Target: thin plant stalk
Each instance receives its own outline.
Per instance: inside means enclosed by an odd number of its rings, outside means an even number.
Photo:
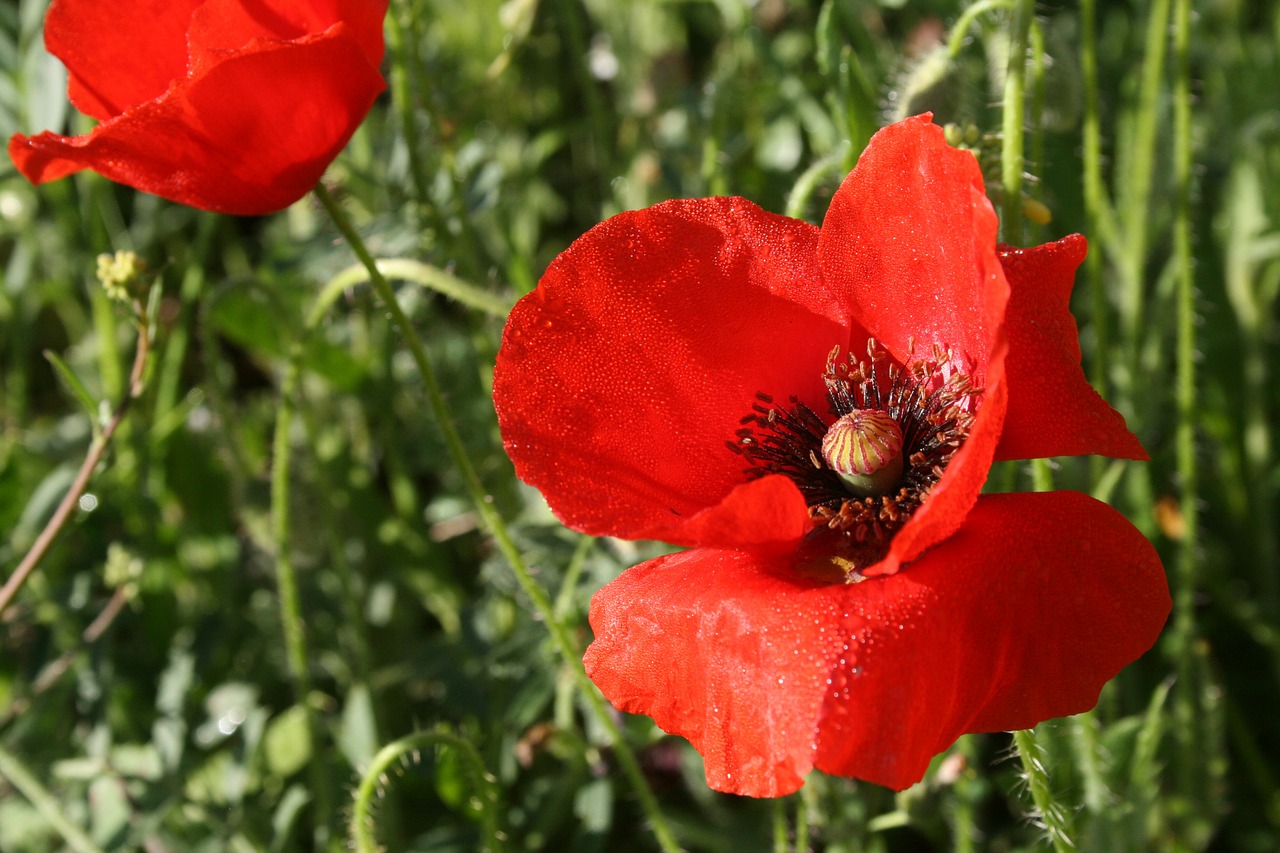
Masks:
[[[439,729],[434,731],[421,732],[396,740],[380,749],[363,775],[355,796],[350,823],[351,842],[357,853],[374,853],[383,849],[375,838],[372,810],[375,796],[388,780],[388,774],[397,763],[425,748],[434,747],[447,747],[455,751],[466,767],[475,788],[473,801],[479,811],[484,842],[479,853],[498,853],[505,848],[505,838],[499,827],[499,791],[497,781],[486,769],[478,752],[470,741],[446,730]]]
[[[1096,0],[1082,0],[1081,7],[1082,44],[1081,49],[1081,68],[1084,90],[1084,104],[1082,124],[1082,176],[1085,219],[1090,236],[1105,245],[1108,241],[1104,236],[1111,218],[1105,195],[1101,169],[1101,134],[1100,130],[1097,51]],[[1107,397],[1110,383],[1109,366],[1109,343],[1108,298],[1104,286],[1102,270],[1103,252],[1091,251],[1085,259],[1084,270],[1089,289],[1091,310],[1091,324],[1095,345],[1092,354],[1090,380],[1101,395]]]
[[[1137,356],[1146,322],[1143,267],[1146,259],[1151,193],[1154,178],[1156,137],[1160,89],[1164,74],[1165,52],[1171,0],[1155,0],[1150,9],[1138,103],[1135,112],[1135,123],[1130,158],[1124,180],[1126,191],[1123,198],[1121,245],[1117,246],[1122,258],[1123,281],[1127,297],[1124,301],[1126,331],[1133,341],[1131,371],[1133,381],[1137,379]]]
[[[1073,850],[1072,831],[1069,817],[1065,809],[1055,801],[1051,790],[1049,774],[1043,762],[1042,754],[1034,729],[1013,732],[1014,739],[1025,777],[1036,810],[1055,853],[1069,853]]]
[[[327,844],[329,834],[327,816],[333,813],[331,791],[321,758],[322,749],[321,722],[311,700],[312,686],[309,667],[309,657],[299,594],[296,570],[291,557],[290,534],[290,436],[293,419],[293,404],[300,368],[299,344],[295,344],[295,351],[288,360],[274,430],[271,481],[271,506],[272,534],[275,545],[275,575],[286,659],[295,698],[302,708],[306,719],[311,751],[309,766],[315,803],[313,828],[317,847],[322,850]]]
[[[679,848],[634,755],[602,697],[586,675],[577,649],[563,623],[556,618],[553,605],[547,594],[533,579],[502,518],[495,509],[468,455],[438,381],[425,346],[363,241],[329,191],[322,184],[317,186],[315,194],[353,251],[369,271],[370,281],[405,341],[421,376],[428,401],[449,451],[480,516],[502,554],[512,568],[521,587],[546,626],[561,657],[568,666],[596,718],[608,734],[617,760],[631,784],[661,848],[668,853],[676,853]]]
[[[1025,91],[1026,63],[1029,31],[1033,16],[1033,4],[1027,0],[1019,0],[1013,11],[1008,62],[1005,78],[1003,103],[1001,177],[1003,196],[1001,222],[1004,243],[1020,246],[1023,240],[1023,214],[1022,207],[1024,155]]]
[[[1192,647],[1196,636],[1195,593],[1197,578],[1199,482],[1195,448],[1198,419],[1194,270],[1191,249],[1192,152],[1190,74],[1189,68],[1190,0],[1176,0],[1173,33],[1174,80],[1173,109],[1174,164],[1176,199],[1173,239],[1177,284],[1176,402],[1178,419],[1175,435],[1177,469],[1181,485],[1180,506],[1183,528],[1177,554],[1173,620],[1176,658],[1179,664],[1181,689],[1177,691],[1175,703],[1184,793],[1189,794],[1195,789],[1194,776],[1201,761],[1191,759],[1202,747],[1195,735],[1200,714],[1201,685],[1192,666],[1194,658]]]
[[[4,612],[47,552],[63,528],[88,486],[97,467],[133,403],[143,392],[145,385],[144,379],[150,352],[150,329],[144,325],[139,328],[133,366],[130,373],[128,389],[112,413],[101,433],[95,436],[85,457],[64,497],[22,560],[0,590],[0,615]]]

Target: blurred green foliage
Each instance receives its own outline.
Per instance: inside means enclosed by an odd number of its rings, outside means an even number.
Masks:
[[[357,273],[310,335],[304,322],[323,289],[354,262],[312,199],[272,217],[244,221],[181,208],[85,174],[38,188],[0,166],[0,563],[7,578],[63,496],[106,409],[124,397],[136,340],[133,323],[94,280],[97,254],[131,249],[148,262],[160,294],[151,372],[73,520],[0,622],[0,850],[344,850],[352,794],[383,744],[438,725],[471,743],[497,782],[497,819],[513,850],[654,850],[632,790],[466,496],[401,343]],[[1275,3],[1195,2],[1189,39],[1197,373],[1195,410],[1180,413],[1174,391],[1178,337],[1174,89],[1168,3],[1037,3],[1028,78],[1026,194],[1054,214],[1028,241],[1085,231],[1094,245],[1075,302],[1087,370],[1153,453],[1150,465],[1064,460],[1055,483],[1106,496],[1157,542],[1188,610],[1159,647],[1109,685],[1096,712],[1037,729],[1053,791],[1082,851],[1269,850],[1280,848],[1280,574],[1277,562],[1277,297],[1280,293],[1280,8]],[[407,275],[397,289],[434,359],[472,460],[561,617],[585,647],[590,593],[659,546],[583,539],[557,525],[535,493],[516,482],[501,448],[488,391],[505,306],[532,287],[555,254],[605,216],[673,197],[731,193],[814,221],[876,127],[917,111],[974,128],[998,199],[998,139],[1011,3],[986,3],[957,31],[966,3],[760,0],[394,0],[388,25],[387,92],[327,177],[377,257],[415,260],[471,289],[453,300]],[[816,774],[802,793],[777,805],[708,791],[695,752],[641,718],[625,719],[625,732],[682,846],[711,852],[786,849],[786,833],[807,825],[816,850],[1031,850],[1043,841],[1006,735],[968,737],[939,759],[926,782],[901,794]],[[483,811],[467,761],[447,746],[406,750],[376,786],[370,829],[388,850],[471,850],[480,845]],[[0,132],[87,127],[65,103],[63,70],[39,45],[43,0],[0,4]],[[295,696],[282,640],[270,522],[272,435],[288,360],[301,347],[289,490],[312,694]],[[1183,494],[1175,437],[1180,424],[1195,429],[1195,487]],[[1000,486],[1030,487],[1029,470],[1011,465],[994,475]],[[1098,165],[1091,174],[1086,125],[1096,116]],[[303,702],[322,723],[313,740]]]

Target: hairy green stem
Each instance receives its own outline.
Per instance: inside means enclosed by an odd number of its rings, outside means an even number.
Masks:
[[[497,780],[487,770],[477,750],[471,742],[444,729],[421,732],[396,740],[380,749],[365,772],[356,791],[349,828],[351,841],[357,853],[376,853],[382,850],[375,836],[372,812],[374,800],[380,786],[386,784],[388,771],[398,762],[426,747],[448,747],[454,750],[466,767],[475,789],[471,803],[480,813],[483,844],[479,853],[498,853],[505,848],[505,838],[499,827],[500,801]]]
[[[1003,241],[1017,247],[1023,243],[1023,211],[1022,207],[1024,160],[1025,85],[1028,36],[1034,12],[1032,0],[1019,0],[1013,11],[1008,61],[1005,78],[1002,119],[1002,138],[1001,177],[1003,196],[1001,222]]]
[[[312,685],[309,668],[309,659],[295,567],[291,558],[290,527],[290,436],[294,414],[293,405],[300,370],[301,344],[295,342],[282,384],[273,440],[271,483],[272,532],[276,551],[274,565],[287,663],[295,699],[304,710],[311,750],[309,765],[315,802],[313,831],[318,850],[327,846],[329,831],[327,819],[333,812],[329,781],[324,773],[322,728],[318,713],[311,701]]]
[[[1124,178],[1123,231],[1120,245],[1125,293],[1125,329],[1132,343],[1131,364],[1132,382],[1140,375],[1137,362],[1148,318],[1145,311],[1146,298],[1144,276],[1150,224],[1150,205],[1156,158],[1155,154],[1157,122],[1160,111],[1160,90],[1164,74],[1165,51],[1171,0],[1156,0],[1152,3],[1148,23],[1138,105],[1135,111],[1134,129],[1127,171]]]
[[[1101,133],[1100,129],[1097,54],[1096,0],[1082,0],[1081,9],[1082,42],[1081,53],[1081,66],[1084,88],[1084,108],[1082,126],[1082,153],[1084,210],[1089,236],[1104,246],[1111,241],[1105,236],[1109,227],[1103,224],[1110,219],[1101,172]],[[1095,249],[1086,256],[1084,268],[1090,295],[1092,329],[1095,345],[1092,350],[1090,381],[1103,397],[1107,397],[1110,383],[1109,368],[1109,342],[1108,299],[1103,280],[1102,267],[1103,253]]]
[[[1073,849],[1072,831],[1068,812],[1053,798],[1048,771],[1045,767],[1035,731],[1030,729],[1013,732],[1014,739],[1033,803],[1055,853],[1070,853]]]
[[[504,521],[495,509],[466,451],[423,342],[400,305],[394,291],[338,203],[322,184],[314,192],[351,248],[369,272],[371,283],[401,334],[419,371],[427,398],[451,457],[480,516],[498,548],[514,571],[519,584],[546,626],[557,650],[572,672],[593,713],[609,736],[618,762],[631,783],[659,844],[664,851],[675,853],[679,848],[641,771],[635,756],[600,694],[587,676],[581,662],[580,654],[563,623],[557,619],[550,597],[534,580]]]
[[[1196,637],[1195,594],[1197,580],[1199,479],[1195,449],[1198,420],[1195,355],[1196,348],[1194,271],[1191,246],[1192,150],[1189,52],[1190,28],[1190,0],[1176,0],[1173,33],[1174,80],[1173,105],[1174,166],[1176,199],[1173,239],[1177,284],[1176,400],[1178,419],[1175,436],[1177,469],[1181,485],[1180,507],[1184,527],[1178,551],[1173,623],[1181,686],[1176,696],[1177,735],[1180,745],[1182,787],[1189,796],[1196,788],[1195,778],[1201,770],[1203,758],[1192,759],[1205,748],[1196,736],[1198,720],[1202,719],[1202,686],[1192,666],[1192,646]]]

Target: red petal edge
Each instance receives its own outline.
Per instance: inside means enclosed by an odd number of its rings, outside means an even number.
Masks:
[[[963,733],[1028,727],[1048,718],[1082,712],[1093,706],[1104,683],[1154,644],[1171,606],[1163,570],[1152,546],[1120,513],[1078,492],[985,496],[976,504],[963,529],[900,573],[851,585],[821,585],[799,578],[787,559],[748,552],[696,549],[633,567],[593,597],[590,619],[597,638],[584,657],[588,673],[608,698],[622,710],[650,715],[663,730],[685,736],[703,754],[708,785],[718,790],[754,796],[781,796],[798,789],[811,768],[902,789],[921,779],[931,759]]]
[[[163,98],[134,107],[83,136],[69,138],[46,132],[30,138],[15,134],[9,142],[9,154],[20,171],[35,184],[54,180],[88,167],[117,182],[198,208],[237,215],[260,215],[283,209],[310,190],[346,143],[386,84],[341,23],[322,35],[291,43],[259,42],[209,68],[205,74],[176,83]]]
[[[771,214],[740,198],[677,200],[610,218],[576,241],[552,263],[535,291],[518,302],[508,320],[494,374],[494,403],[506,448],[522,480],[540,489],[555,513],[568,526],[590,533],[691,544],[735,545],[793,541],[806,514],[795,486],[769,479],[746,485],[745,461],[726,447],[761,391],[784,401],[792,394],[826,411],[821,375],[829,349],[848,340],[840,305],[823,289],[814,261],[818,229],[803,222]]]
[[[874,136],[835,195],[823,223],[818,258],[827,287],[850,306],[855,322],[878,339],[899,362],[907,359],[909,341],[914,341],[918,352],[926,353],[935,342],[961,351],[979,386],[986,382],[987,361],[996,344],[1009,292],[995,252],[998,221],[986,194],[981,171],[973,154],[947,145],[942,131],[925,114],[887,126]]]
[[[1022,249],[1000,246],[1000,259],[1012,291],[1005,320],[1009,347],[1006,371],[1009,388],[1009,406],[996,456],[999,460],[1089,454],[1141,460],[1149,458],[1136,437],[1128,430],[1123,417],[1111,407],[1090,387],[1081,367],[1077,325],[1068,308],[1076,270],[1088,251],[1085,238],[1077,234],[1034,248]]]
[[[128,108],[160,97],[174,80],[185,76],[187,64],[187,29],[192,14],[205,0],[54,0],[46,14],[44,31],[47,49],[61,60],[69,71],[68,91],[71,102],[84,113],[103,122]]]

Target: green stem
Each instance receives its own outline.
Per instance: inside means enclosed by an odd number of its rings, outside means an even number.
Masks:
[[[1044,765],[1035,730],[1028,729],[1013,732],[1014,739],[1032,799],[1055,853],[1070,853],[1073,849],[1072,833],[1068,813],[1053,797],[1048,773]]]
[[[964,770],[955,783],[955,794],[952,833],[954,853],[975,853],[975,843],[979,836],[977,820],[977,810],[980,794],[971,770]],[[966,736],[961,738],[957,745],[958,753],[964,758],[967,769],[976,766],[976,739],[972,736]]]
[[[1101,170],[1101,139],[1099,110],[1097,54],[1096,0],[1082,0],[1081,11],[1082,40],[1081,65],[1084,88],[1084,110],[1082,127],[1083,187],[1085,215],[1089,236],[1105,246],[1111,241],[1105,235],[1104,220],[1109,219]],[[1107,397],[1110,383],[1109,363],[1108,299],[1104,285],[1102,271],[1103,253],[1095,249],[1088,254],[1085,261],[1085,274],[1089,284],[1092,311],[1091,320],[1094,339],[1091,382],[1103,397]]]
[[[1139,99],[1135,113],[1135,123],[1128,170],[1124,177],[1125,195],[1122,247],[1124,282],[1127,292],[1125,326],[1133,343],[1131,369],[1133,382],[1139,375],[1137,359],[1148,318],[1145,311],[1144,269],[1150,222],[1150,204],[1155,162],[1156,129],[1159,112],[1159,95],[1164,72],[1165,47],[1170,10],[1170,0],[1156,0],[1152,5],[1147,31]]]
[[[991,11],[1014,8],[1020,0],[980,0],[967,7],[951,27],[947,48],[949,59],[954,60],[959,56],[967,39],[968,32],[978,17]]]
[[[84,459],[64,497],[20,563],[0,589],[0,615],[5,610],[52,545],[76,507],[79,499],[85,491],[106,451],[133,403],[143,393],[151,346],[150,329],[144,325],[138,331],[134,362],[126,389],[120,403],[115,408],[101,433],[94,438]]]
[[[785,208],[785,215],[795,219],[803,218],[811,198],[819,182],[829,175],[843,174],[846,170],[845,165],[851,149],[849,142],[845,140],[840,143],[828,154],[813,163],[798,178],[788,196]]]
[[[789,853],[789,837],[786,805],[787,801],[783,798],[775,798],[771,803],[773,846],[774,853]]]
[[[1184,794],[1192,795],[1196,787],[1194,779],[1203,760],[1192,758],[1204,748],[1195,736],[1197,720],[1202,718],[1200,684],[1191,666],[1196,632],[1195,595],[1197,578],[1198,526],[1198,475],[1195,448],[1198,419],[1195,356],[1195,290],[1191,243],[1192,164],[1190,72],[1189,68],[1190,0],[1177,0],[1173,32],[1175,73],[1173,99],[1174,172],[1177,198],[1173,233],[1174,257],[1177,274],[1177,311],[1176,400],[1178,419],[1175,436],[1177,468],[1182,488],[1180,505],[1184,528],[1178,551],[1173,626],[1181,683],[1176,702]]]
[[[412,96],[413,89],[409,79],[410,70],[420,66],[416,56],[409,53],[409,42],[406,36],[406,25],[402,20],[402,14],[407,20],[412,20],[413,11],[407,3],[398,3],[387,17],[387,51],[400,60],[391,63],[390,82],[391,96],[395,113],[400,123],[407,154],[416,197],[420,202],[430,198],[429,180],[418,145],[421,138]]]
[[[460,279],[436,267],[414,260],[399,258],[377,259],[377,266],[385,277],[413,282],[443,295],[473,309],[478,310],[495,317],[505,318],[511,310],[512,302],[509,298],[498,296]],[[362,265],[355,265],[339,272],[331,281],[340,291],[369,280],[368,270]]]
[[[472,801],[480,812],[484,844],[480,849],[481,853],[500,853],[504,848],[505,837],[499,829],[500,798],[497,780],[487,770],[478,752],[471,742],[443,729],[429,732],[421,732],[396,740],[379,750],[362,778],[355,796],[350,825],[351,841],[358,853],[374,853],[383,849],[376,840],[372,810],[374,800],[380,786],[386,783],[388,771],[406,756],[426,747],[446,746],[454,749],[468,769],[476,791]]]
[[[304,711],[311,748],[309,764],[316,807],[314,811],[314,832],[318,850],[327,846],[329,830],[326,818],[333,813],[329,784],[322,759],[323,743],[319,716],[311,701],[312,686],[309,669],[309,660],[296,573],[291,557],[290,528],[290,435],[294,413],[293,400],[297,389],[301,358],[301,342],[294,343],[282,384],[273,440],[273,455],[271,485],[272,531],[276,549],[275,570],[287,664],[295,698]]]
[[[799,798],[797,798],[796,809],[795,850],[799,853],[807,853],[810,849],[810,812],[813,807],[816,788],[812,779],[802,790]]]
[[[70,848],[79,853],[104,853],[87,834],[64,813],[57,798],[44,787],[30,770],[14,755],[0,747],[0,777],[4,778],[34,806],[62,838]]]
[[[1083,789],[1083,798],[1086,811],[1096,817],[1104,816],[1110,799],[1110,793],[1104,776],[1101,758],[1101,749],[1096,712],[1092,710],[1069,718],[1072,729],[1072,742],[1076,759],[1076,764],[1080,771]]]
[[[322,183],[316,187],[315,194],[354,252],[369,272],[371,283],[401,334],[419,371],[427,398],[451,457],[480,516],[498,548],[512,568],[519,584],[546,626],[561,657],[570,668],[579,687],[601,725],[609,735],[617,760],[631,783],[661,848],[669,853],[680,850],[632,751],[600,694],[585,673],[578,650],[563,623],[557,619],[549,596],[533,579],[503,520],[494,507],[466,451],[423,342],[400,305],[394,291],[343,211]]]
[[[1001,223],[1004,242],[1017,246],[1023,242],[1023,213],[1022,206],[1024,158],[1025,82],[1028,36],[1034,12],[1033,0],[1019,0],[1014,10],[1004,90],[1002,122],[1002,190],[1003,194]]]

